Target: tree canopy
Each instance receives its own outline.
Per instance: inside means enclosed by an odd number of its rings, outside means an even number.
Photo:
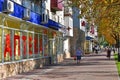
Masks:
[[[80,18],[84,16],[90,24],[91,23],[95,23],[96,26],[97,24],[98,30],[99,37],[101,35],[104,35],[105,39],[111,44],[113,44],[117,43],[119,37],[117,36],[120,36],[120,0],[67,0],[69,1],[69,5],[71,6],[78,7],[80,9],[81,13],[79,16]]]

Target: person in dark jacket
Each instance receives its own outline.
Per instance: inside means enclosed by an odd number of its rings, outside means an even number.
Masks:
[[[109,60],[111,57],[111,48],[108,48],[107,51],[107,56]]]

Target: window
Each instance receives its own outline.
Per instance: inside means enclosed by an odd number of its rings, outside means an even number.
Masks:
[[[28,42],[29,46],[29,50],[28,54],[29,52],[29,57],[32,58],[33,58],[33,43],[34,45],[33,40],[32,34],[33,35],[32,33],[28,33],[29,35]]]
[[[15,60],[19,60],[20,58],[20,32],[19,31],[15,31],[14,38],[14,58]],[[12,37],[12,39],[13,39],[13,38]]]
[[[44,40],[43,38],[44,42],[44,56],[48,56],[48,36],[46,35],[44,35]]]
[[[43,57],[43,39],[42,35],[39,35],[39,47],[40,57]]]
[[[22,5],[27,8],[30,9],[31,9],[31,1],[29,0],[23,0]]]
[[[22,32],[22,53],[23,59],[27,59],[27,33],[26,32]]]
[[[38,45],[39,41],[38,43],[39,38],[38,40],[39,37],[38,36],[40,35],[36,34],[34,36],[34,51],[35,57],[36,57],[40,56],[38,55],[39,53],[38,49],[39,51],[39,45],[38,47],[39,43]]]

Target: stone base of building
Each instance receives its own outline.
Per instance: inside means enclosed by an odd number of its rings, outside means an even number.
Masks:
[[[37,60],[29,60],[23,61],[19,62],[21,61],[17,62],[15,62],[11,63],[13,62],[7,63],[3,63],[5,64],[0,65],[0,79],[12,76],[18,74],[25,72],[27,72],[36,68],[42,68],[43,66],[43,61],[47,62],[47,58],[46,60],[44,59],[37,59],[39,60],[35,59]]]
[[[0,79],[1,79],[12,76],[16,75],[21,73],[30,71],[34,69],[42,68],[46,65],[55,64],[54,62],[49,62],[51,61],[49,57],[44,57],[46,58],[36,59],[32,59],[19,61],[13,62],[7,62],[2,64],[1,62],[0,67]],[[57,61],[58,63],[63,61],[63,54],[61,54],[57,56]]]

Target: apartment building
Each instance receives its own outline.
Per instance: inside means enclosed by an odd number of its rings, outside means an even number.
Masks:
[[[0,79],[3,78],[10,76],[15,75],[19,73],[26,72],[35,68],[39,68],[45,65],[57,63],[63,60],[63,32],[66,30],[63,30],[64,20],[64,15],[63,4],[62,0],[0,0],[0,72]]]

